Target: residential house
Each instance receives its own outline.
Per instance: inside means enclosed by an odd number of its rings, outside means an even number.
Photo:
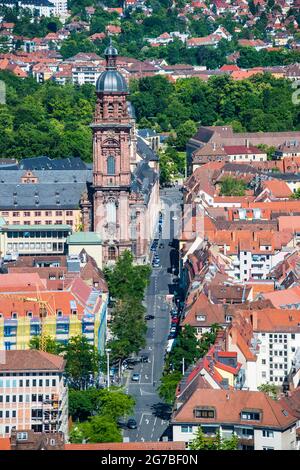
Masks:
[[[171,423],[174,441],[185,442],[187,448],[194,437],[200,425],[206,437],[214,437],[218,430],[223,438],[230,438],[234,432],[239,437],[239,449],[244,450],[296,450],[296,428],[297,418],[288,412],[282,404],[272,399],[266,394],[257,391],[206,389],[197,388],[188,400],[176,408],[171,419]]]

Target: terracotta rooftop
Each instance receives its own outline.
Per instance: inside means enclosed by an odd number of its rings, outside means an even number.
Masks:
[[[36,350],[11,350],[7,351],[3,351],[1,355],[0,368],[1,372],[34,370],[41,371],[63,371],[65,366],[65,361],[63,357]]]
[[[250,422],[259,427],[270,427],[284,430],[296,422],[296,418],[286,411],[285,407],[280,403],[271,399],[268,395],[258,391],[227,390],[207,389],[198,389],[193,394],[184,404],[179,410],[174,412],[172,419],[172,424],[183,423],[208,423],[240,424],[249,425],[249,421],[241,419],[241,412],[244,410],[256,410],[260,412],[261,416],[260,420]],[[216,409],[215,418],[196,418],[194,414],[194,410],[202,406],[207,406]]]

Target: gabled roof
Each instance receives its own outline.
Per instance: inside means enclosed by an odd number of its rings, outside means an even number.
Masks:
[[[211,389],[197,389],[193,394],[178,410],[173,413],[172,424],[187,423],[201,423],[240,424],[249,425],[249,421],[241,418],[241,412],[245,410],[258,410],[261,414],[260,420],[250,422],[256,427],[268,427],[280,430],[284,430],[296,423],[296,418],[289,413],[281,403],[271,399],[267,394],[257,391],[229,390]],[[214,418],[195,418],[194,411],[198,407],[213,407],[216,411]]]
[[[0,361],[0,371],[2,372],[35,370],[40,371],[63,371],[65,366],[65,361],[63,357],[51,354],[46,352],[35,350],[11,350],[3,352],[4,362]]]

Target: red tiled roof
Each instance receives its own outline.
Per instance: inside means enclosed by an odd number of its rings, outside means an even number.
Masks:
[[[0,371],[3,372],[11,371],[32,370],[59,370],[63,371],[65,366],[65,361],[63,357],[48,353],[43,351],[33,350],[10,350],[8,351],[3,351],[0,363]]]
[[[197,389],[185,403],[178,410],[174,412],[171,422],[175,424],[180,423],[225,423],[250,424],[241,418],[241,411],[249,409],[261,411],[261,419],[255,422],[257,426],[268,426],[281,429],[285,429],[296,422],[296,418],[288,413],[284,413],[285,407],[280,403],[270,398],[267,394],[257,391],[231,390],[207,389]],[[201,406],[208,406],[216,409],[216,413],[214,418],[195,418],[194,409]]]

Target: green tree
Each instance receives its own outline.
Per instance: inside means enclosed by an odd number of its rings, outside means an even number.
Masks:
[[[120,361],[124,359],[133,353],[138,353],[140,349],[145,346],[145,336],[147,329],[144,318],[146,310],[139,300],[130,297],[125,300],[118,301],[112,313],[111,331],[113,334],[113,339],[109,341],[108,345],[112,350],[111,354],[113,359]]]
[[[167,362],[173,370],[178,371],[182,371],[182,364],[184,358],[185,370],[200,357],[199,343],[196,336],[194,328],[187,324],[180,332],[176,340],[176,344],[169,355]]]
[[[181,150],[185,150],[187,142],[196,132],[197,131],[197,127],[195,123],[191,120],[187,120],[178,126],[176,130],[176,137],[175,144],[177,149]]]
[[[63,345],[62,352],[66,361],[66,367],[65,372],[70,387],[76,390],[83,390],[90,386],[91,382],[97,375],[99,371],[100,356],[95,347],[91,345],[86,337],[78,335],[70,338],[67,344]]]
[[[274,400],[278,400],[278,396],[279,390],[277,386],[273,384],[265,383],[267,384],[263,384],[258,387],[258,390],[267,394]]]
[[[111,387],[110,390],[104,389],[89,388],[86,390],[79,390],[69,389],[69,412],[73,420],[86,421],[90,416],[97,415],[105,416],[111,420],[116,422],[120,418],[129,416],[133,411],[135,402],[133,397],[126,394],[120,387]]]
[[[75,390],[70,387],[68,394],[68,399],[69,413],[73,420],[74,421],[86,421],[90,416],[98,411],[98,407],[99,391],[95,388],[89,388],[86,390]]]
[[[133,413],[134,409],[135,401],[133,397],[127,394],[121,389],[117,387],[111,387],[110,390],[105,389],[99,390],[99,410],[101,415],[106,416],[116,421],[120,418],[129,416]]]
[[[168,404],[173,405],[173,404],[175,400],[175,395],[176,389],[182,377],[182,376],[181,372],[177,371],[169,373],[166,373],[162,376],[160,385],[158,390],[160,398],[161,398],[165,401],[164,402]]]
[[[245,195],[246,185],[244,181],[243,180],[239,180],[230,176],[229,176],[222,179],[221,184],[220,194],[226,196],[243,196]]]
[[[90,417],[88,421],[74,425],[71,431],[70,436],[70,441],[73,443],[83,443],[81,442],[99,443],[122,442],[122,435],[120,430],[115,422],[106,416],[94,416]]]
[[[291,196],[292,199],[300,199],[300,188],[298,188]]]
[[[190,450],[238,450],[238,438],[236,434],[233,434],[231,438],[227,439],[221,438],[219,430],[217,432],[215,437],[206,437],[202,429],[200,425],[196,432],[195,437],[189,445]]]
[[[265,144],[259,144],[257,147],[264,151],[267,155],[268,160],[272,160],[275,152],[276,148],[275,146],[269,146]]]
[[[52,354],[58,355],[62,352],[62,348],[60,344],[50,336],[45,336],[44,340],[45,342],[45,352]],[[35,336],[30,340],[29,347],[31,349],[40,349],[41,337],[42,336]]]
[[[141,300],[143,298],[145,289],[149,282],[149,277],[152,269],[148,265],[138,266],[133,265],[133,255],[127,250],[125,250],[118,259],[113,268],[106,268],[104,271],[108,285],[111,298],[123,300],[129,298],[137,299]]]

